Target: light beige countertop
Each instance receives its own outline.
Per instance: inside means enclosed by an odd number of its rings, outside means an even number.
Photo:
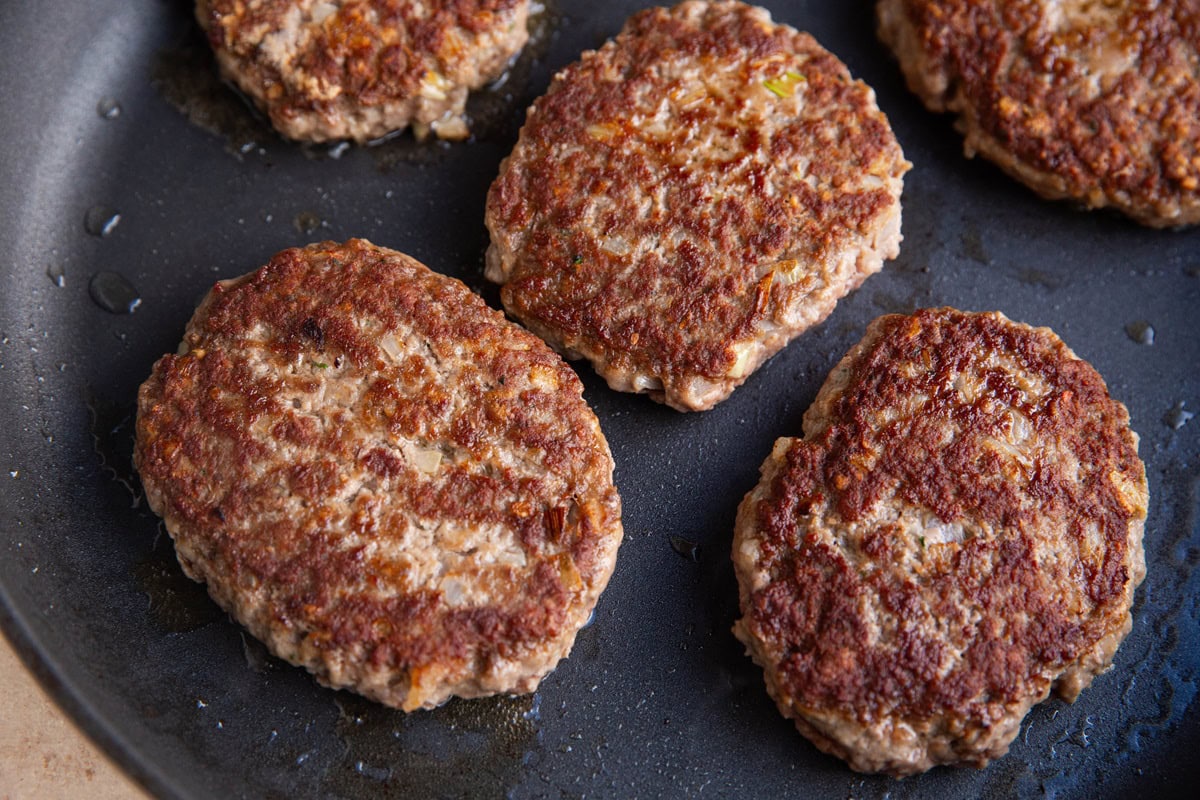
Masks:
[[[44,691],[13,650],[4,636],[0,633],[0,800],[55,800],[73,798],[92,800],[149,800],[149,795],[129,778],[95,745],[75,725]]]

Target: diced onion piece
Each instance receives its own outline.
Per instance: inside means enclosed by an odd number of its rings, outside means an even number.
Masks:
[[[923,532],[926,544],[936,544],[959,543],[965,539],[964,531],[961,525],[949,523],[942,523],[937,520],[929,520]]]
[[[460,116],[448,116],[432,123],[431,127],[436,136],[441,139],[448,140],[459,140],[466,139],[469,135],[469,130],[465,121]]]
[[[553,391],[558,389],[559,383],[556,375],[553,369],[540,365],[536,365],[530,369],[529,376],[530,383],[535,387],[541,390],[548,391]]]
[[[742,378],[749,374],[752,369],[752,360],[755,350],[755,342],[742,342],[731,346],[736,356],[733,367],[728,371],[728,377],[735,378]]]
[[[773,271],[775,275],[775,282],[782,286],[788,286],[799,282],[806,277],[807,272],[799,261],[792,259],[787,259],[779,262],[774,266]]]
[[[586,131],[589,137],[597,141],[604,141],[618,135],[621,131],[621,127],[614,123],[597,123],[587,127]]]
[[[329,2],[320,2],[313,6],[311,13],[312,22],[319,24],[331,15],[337,11],[337,5]]]
[[[445,101],[448,96],[447,92],[451,89],[452,85],[448,80],[439,74],[433,71],[427,71],[422,79],[419,91],[420,96],[430,100]]]
[[[442,458],[442,454],[439,450],[416,448],[413,453],[412,461],[415,468],[420,471],[427,474],[431,474],[437,471],[440,465]]]
[[[633,382],[634,390],[638,392],[657,390],[661,390],[663,387],[661,380],[653,376],[639,375],[634,378]]]
[[[388,356],[392,361],[399,361],[402,350],[401,344],[399,343],[394,335],[390,333],[379,340],[379,346]]]
[[[609,236],[604,239],[601,243],[601,248],[612,255],[621,256],[627,255],[632,250],[631,246],[627,240],[621,237]]]
[[[446,605],[453,607],[459,607],[465,604],[466,596],[462,582],[457,578],[449,577],[442,580],[440,587]]]

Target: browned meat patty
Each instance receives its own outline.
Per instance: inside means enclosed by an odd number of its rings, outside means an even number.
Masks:
[[[1046,198],[1071,198],[1091,208],[1112,206],[1148,226],[1163,227],[1200,223],[1200,1],[1168,0],[1152,3],[1088,0],[879,0],[879,34],[897,55],[910,88],[934,111],[956,113],[968,156],[980,153]]]
[[[845,66],[806,34],[772,22],[767,11],[737,2],[690,2],[636,13],[616,38],[562,71],[531,109],[517,144],[489,192],[486,220],[493,241],[487,255],[487,277],[502,285],[505,308],[567,356],[588,358],[615,390],[643,392],[680,410],[705,410],[725,398],[761,364],[793,338],[829,315],[837,301],[899,252],[901,176],[909,167],[869,87],[851,79]]]
[[[540,340],[502,317],[458,281],[437,274],[403,254],[354,240],[283,251],[257,272],[215,285],[189,324],[179,354],[163,356],[140,391],[135,458],[151,508],[163,517],[184,570],[277,655],[314,673],[319,681],[406,710],[435,706],[450,697],[529,692],[567,653],[611,575],[622,531],[610,451],[573,371]]]
[[[1101,377],[1048,330],[1014,323],[1000,314],[937,309],[879,318],[831,374],[803,421],[805,439],[780,438],[762,468],[762,480],[739,507],[733,550],[743,616],[733,630],[764,671],[768,693],[807,738],[860,771],[908,775],[942,764],[982,765],[1006,753],[1027,711],[1054,690],[1069,702],[1108,666],[1131,625],[1132,594],[1145,575],[1142,536],[1148,498],[1145,474],[1125,406],[1111,399]]]
[[[410,126],[419,139],[431,133],[442,139],[464,139],[469,133],[464,113],[467,95],[500,75],[510,60],[527,43],[528,0],[261,0],[197,0],[196,14],[212,45],[222,72],[256,102],[279,132],[291,139],[317,141],[348,139],[364,142]]]

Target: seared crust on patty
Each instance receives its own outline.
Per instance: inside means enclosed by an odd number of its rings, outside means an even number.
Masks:
[[[249,0],[198,0],[196,14],[212,45],[223,74],[237,84],[267,114],[277,131],[292,139],[318,141],[349,139],[365,142],[412,125],[419,139],[431,132],[441,139],[464,139],[469,133],[464,113],[467,95],[498,76],[528,40],[529,0]]]
[[[140,390],[135,458],[151,508],[163,517],[185,571],[278,656],[313,671],[319,681],[407,710],[434,706],[449,698],[530,691],[566,655],[611,575],[622,532],[610,451],[573,371],[539,340],[488,307],[459,281],[439,275],[403,254],[353,240],[282,251],[257,272],[215,285],[189,324],[179,355],[164,355]]]
[[[569,357],[587,357],[613,388],[645,393],[682,411],[714,406],[792,338],[827,317],[838,300],[899,252],[901,176],[909,167],[872,92],[809,35],[772,22],[768,11],[737,2],[691,2],[636,13],[617,37],[563,70],[530,110],[518,142],[489,192],[486,220],[493,241],[487,255],[487,278],[503,285],[501,296],[507,310]]]
[[[733,550],[743,616],[733,629],[764,672],[768,690],[784,714],[821,749],[845,759],[856,770],[904,776],[941,764],[983,765],[1006,752],[1029,708],[1054,690],[1069,701],[1110,665],[1116,647],[1130,630],[1132,594],[1145,575],[1142,535],[1148,497],[1145,474],[1125,406],[1111,399],[1101,377],[1048,329],[1014,323],[997,313],[966,313],[944,308],[879,318],[831,374],[804,420],[805,439],[780,438],[762,469],[762,480],[739,508]]]
[[[1200,4],[1193,0],[1164,0],[1152,3],[1091,0],[879,0],[879,35],[897,55],[910,88],[933,110],[957,113],[968,157],[979,152],[1046,198],[1070,198],[1091,207],[1112,206],[1148,226],[1163,227],[1200,223]]]

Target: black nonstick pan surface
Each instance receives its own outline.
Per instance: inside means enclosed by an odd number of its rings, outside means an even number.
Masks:
[[[1200,774],[1200,718],[1195,709],[1200,667],[1200,418],[1200,294],[1200,231],[1150,231],[1114,215],[1043,202],[986,163],[964,159],[950,120],[929,115],[904,88],[895,64],[875,40],[869,2],[768,2],[775,18],[809,31],[874,87],[914,168],[905,180],[903,253],[712,412],[685,415],[609,389],[584,365],[577,366],[614,452],[627,532],[613,580],[572,653],[532,696],[468,701],[408,716],[316,685],[306,674],[267,655],[180,573],[168,538],[146,507],[130,463],[135,392],[159,354],[173,350],[196,302],[215,280],[252,270],[284,246],[357,235],[406,252],[498,300],[482,279],[484,197],[529,105],[557,69],[613,34],[640,3],[561,0],[550,5],[535,45],[505,84],[476,103],[478,137],[467,144],[417,146],[407,135],[373,148],[304,148],[279,140],[212,74],[212,65],[184,0],[47,0],[0,7],[0,253],[0,622],[33,669],[86,731],[156,795],[181,798],[608,797],[804,797],[857,798],[1193,796]],[[1152,488],[1145,542],[1149,575],[1136,596],[1133,631],[1109,671],[1072,706],[1053,699],[1030,712],[1009,755],[984,770],[941,769],[902,781],[857,775],[810,745],[775,710],[754,667],[730,633],[738,597],[728,554],[735,509],[777,436],[794,434],[828,371],[878,314],[940,304],[1003,312],[1017,320],[1051,327],[1097,368],[1130,411]]]

